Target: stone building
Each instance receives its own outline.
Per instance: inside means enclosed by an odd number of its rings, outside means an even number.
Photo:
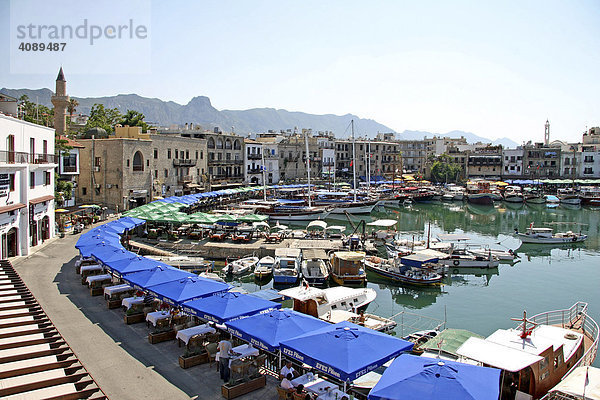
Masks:
[[[310,157],[311,177],[315,178],[321,176],[321,155],[317,138],[318,137],[312,136],[312,131],[303,129],[302,134],[296,133],[285,137],[278,143],[280,179],[288,182],[299,181],[304,181],[307,179],[306,156],[306,140],[308,140],[309,155]]]
[[[561,162],[561,149],[560,144],[551,143],[547,146],[542,143],[537,143],[533,144],[529,143],[523,146],[524,153],[523,160],[524,177],[531,179],[557,178],[561,176],[560,166]]]
[[[504,177],[515,178],[519,178],[523,177],[523,154],[524,152],[522,147],[518,147],[515,149],[502,149],[503,165],[503,170],[502,174]]]
[[[263,170],[265,162],[263,159],[263,144],[254,140],[248,139],[244,139],[245,148],[244,165],[244,181],[248,184],[256,184],[263,185]]]
[[[101,205],[120,210],[133,208],[151,201],[158,196],[164,197],[192,193],[204,189],[207,180],[207,140],[170,135],[156,134],[141,134],[141,128],[117,127],[115,129],[115,136],[107,139],[80,139],[79,143],[86,147],[80,150],[80,171],[77,194],[81,201]]]

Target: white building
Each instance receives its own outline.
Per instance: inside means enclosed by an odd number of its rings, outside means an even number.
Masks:
[[[579,167],[577,172],[579,173],[579,177],[584,178],[600,178],[600,145],[592,144],[586,144],[581,146],[580,161]]]
[[[503,167],[502,176],[509,177],[518,177],[523,176],[523,156],[524,152],[522,148],[518,147],[517,149],[502,149]]]
[[[262,143],[264,155],[264,159],[266,171],[265,172],[266,180],[268,185],[274,184],[278,184],[280,180],[279,163],[279,159],[278,144],[275,142],[266,142]]]
[[[15,118],[0,114],[0,235],[1,239],[0,258],[28,255],[30,249],[53,237],[55,233],[54,204],[54,170],[57,165],[55,161],[55,130],[19,120]]]
[[[251,139],[245,139],[244,142],[245,146],[244,165],[244,181],[249,184],[256,184],[263,185],[263,157],[262,153],[263,149],[263,144]]]
[[[335,148],[322,148],[322,178],[334,178],[336,169],[335,160]]]
[[[86,147],[69,138],[60,136],[60,140],[64,140],[66,146],[70,147],[70,149],[65,151],[60,151],[58,168],[59,180],[69,181],[73,184],[73,188],[71,196],[71,199],[64,199],[62,206],[67,207],[75,206],[76,204],[75,196],[78,174],[79,176],[80,160],[79,150]]]

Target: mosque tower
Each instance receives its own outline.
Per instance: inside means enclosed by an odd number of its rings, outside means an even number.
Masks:
[[[56,81],[56,87],[54,96],[51,97],[51,101],[54,106],[54,127],[57,135],[61,136],[66,133],[66,123],[67,109],[70,99],[66,92],[66,82],[62,68],[61,66]]]

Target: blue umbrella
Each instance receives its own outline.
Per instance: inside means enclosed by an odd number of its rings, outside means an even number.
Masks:
[[[413,343],[344,321],[313,331],[292,339],[281,342],[281,348],[283,354],[314,367],[327,374],[343,381],[352,381],[365,374],[381,366],[386,362],[404,352],[412,349]]]
[[[117,247],[112,244],[102,243],[97,245],[94,249],[91,250],[91,256],[96,260],[102,262],[103,260],[120,253],[122,254],[125,249],[120,245]]]
[[[79,249],[84,246],[94,245],[105,242],[106,243],[110,243],[116,246],[116,247],[120,246],[120,237],[115,233],[110,234],[106,233],[98,233],[94,234],[87,232],[80,237],[76,243],[75,248]]]
[[[379,381],[369,394],[368,400],[425,400],[429,399],[444,400],[498,400],[500,390],[500,369],[483,367],[445,360],[403,354],[395,360],[386,370]]]
[[[146,221],[142,219],[131,217],[123,217],[117,221],[127,227],[127,229],[131,229],[144,224],[146,223]]]
[[[117,261],[123,259],[130,259],[136,257],[136,254],[129,251],[121,247],[114,250],[110,250],[102,253],[101,258],[97,256],[97,252],[92,251],[92,257],[103,264],[107,264],[112,261]]]
[[[228,290],[232,287],[229,284],[199,277],[195,276],[152,286],[147,291],[159,299],[173,305],[177,306],[184,302],[208,296],[214,293]]]
[[[140,256],[134,255],[133,257],[126,259],[122,259],[105,263],[106,268],[112,272],[115,276],[120,277],[126,274],[155,269],[159,267],[164,267],[164,264],[157,261]]]
[[[295,311],[287,309],[278,309],[267,313],[259,314],[246,318],[230,321],[226,323],[228,331],[234,335],[243,339],[258,348],[273,352],[279,349],[280,342],[324,327],[329,325],[329,323],[305,314],[299,313]]]
[[[184,303],[183,306],[183,311],[206,320],[222,323],[232,319],[255,314],[267,310],[280,308],[281,304],[251,296],[235,292],[219,293],[203,298]]]
[[[123,276],[124,280],[133,285],[134,288],[140,290],[145,290],[152,286],[181,279],[190,276],[194,276],[196,275],[163,264],[162,265],[152,269],[128,274]]]

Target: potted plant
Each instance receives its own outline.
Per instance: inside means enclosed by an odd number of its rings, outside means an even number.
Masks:
[[[144,321],[145,317],[144,313],[138,309],[132,307],[127,310],[124,317],[124,321],[126,324],[130,324],[139,323]]]
[[[203,349],[197,348],[199,349],[187,349],[183,355],[179,356],[179,364],[181,368],[186,369],[198,365],[206,363],[209,361],[208,357],[208,353]]]

